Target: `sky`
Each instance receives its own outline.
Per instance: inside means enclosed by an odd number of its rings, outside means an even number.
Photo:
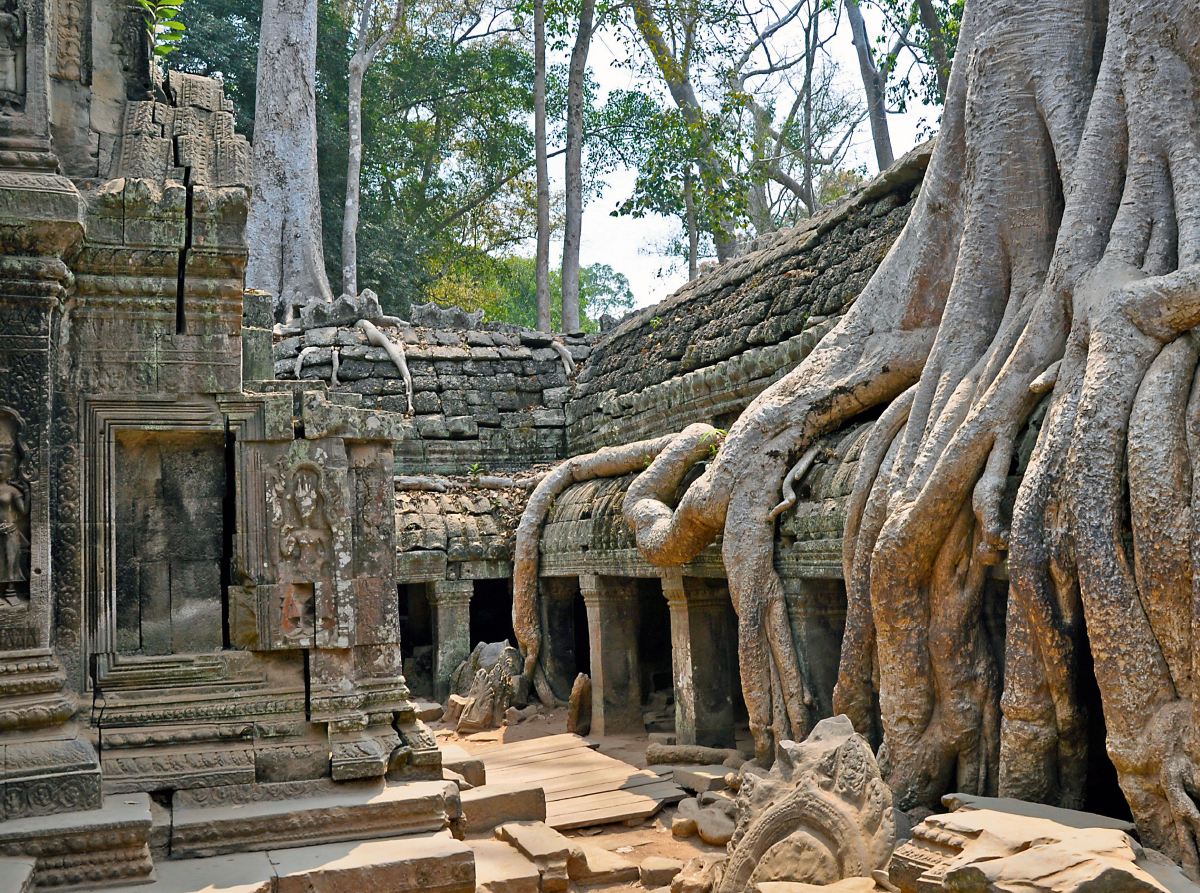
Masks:
[[[604,192],[587,204],[582,220],[581,265],[605,263],[628,278],[639,308],[663,300],[687,281],[686,266],[670,270],[671,259],[655,253],[654,248],[678,231],[678,222],[660,217],[633,218],[609,216],[616,204],[631,194],[636,176],[633,170],[620,169],[607,176]],[[603,94],[615,89],[632,89],[637,85],[630,70],[613,64],[622,52],[612,35],[603,33],[594,36],[588,61]],[[914,103],[905,115],[888,115],[894,155],[899,158],[917,143],[918,129],[937,119],[938,111]],[[849,27],[843,18],[830,48],[845,87],[862,92],[856,54],[851,43]],[[878,172],[868,126],[864,120],[856,134],[846,160],[849,168],[865,165],[872,175]],[[551,190],[562,190],[563,167],[561,157],[550,160]],[[882,25],[877,13],[865,7],[864,14],[871,37],[879,33]],[[551,246],[551,267],[561,263],[561,239],[554,239]]]

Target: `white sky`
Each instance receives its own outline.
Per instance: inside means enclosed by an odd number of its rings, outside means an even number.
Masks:
[[[607,186],[601,195],[590,202],[585,209],[582,226],[581,264],[605,263],[628,277],[639,307],[659,302],[686,282],[686,269],[670,271],[671,259],[654,253],[654,247],[679,229],[675,220],[655,216],[640,219],[610,216],[610,210],[631,194],[636,176],[634,170],[620,169],[606,177]],[[594,37],[589,55],[589,64],[603,92],[618,89],[633,89],[638,86],[632,73],[613,62],[622,52],[613,35],[602,32]],[[888,116],[894,155],[898,158],[916,144],[918,127],[937,120],[938,110],[921,106],[914,102],[908,114]],[[830,49],[845,86],[861,94],[862,87],[848,24],[843,17]],[[855,137],[847,159],[847,166],[852,168],[865,164],[873,175],[877,171],[869,126],[864,120]],[[551,188],[561,190],[563,174],[562,159],[560,155],[550,161]],[[877,12],[864,7],[864,16],[872,40],[880,32],[881,22]],[[551,246],[551,267],[561,263],[561,239],[555,239]]]

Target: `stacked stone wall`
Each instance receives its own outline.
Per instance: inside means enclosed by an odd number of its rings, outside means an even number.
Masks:
[[[770,236],[768,245],[691,282],[662,303],[646,309],[626,321],[599,343],[579,376],[566,411],[568,445],[572,455],[673,432],[693,422],[708,422],[726,428],[755,396],[798,365],[861,292],[908,220],[929,156],[929,145],[920,147],[845,202],[796,228]]]
[[[466,474],[472,472],[510,473],[537,463],[557,461],[567,457],[564,409],[574,381],[546,335],[506,325],[505,330],[450,331],[384,326],[381,330],[398,344],[402,342],[413,383],[413,413],[405,423],[404,440],[396,445],[396,469],[399,474]],[[327,326],[279,339],[274,346],[274,371],[277,379],[295,380],[296,360],[305,348],[316,348],[305,356],[299,379],[324,382],[333,390],[361,394],[364,406],[400,412],[407,410],[406,384],[384,348],[369,345],[362,330]],[[585,361],[597,336],[565,336],[565,345],[575,362]],[[333,383],[333,351],[338,353],[337,384]]]

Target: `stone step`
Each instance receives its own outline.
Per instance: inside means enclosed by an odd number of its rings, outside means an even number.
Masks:
[[[442,766],[461,775],[472,785],[478,787],[486,784],[486,771],[482,758],[470,755],[466,750],[459,745],[446,743],[439,745],[442,756]]]
[[[640,876],[639,866],[618,854],[579,840],[571,840],[572,849],[568,862],[568,875],[572,881],[589,885],[606,885],[638,881]]]
[[[327,893],[361,893],[390,890],[402,891],[419,890],[423,893],[474,893],[476,882],[474,854],[466,845],[454,839],[447,830],[378,840],[358,841],[163,862],[156,867],[157,880],[154,884],[116,888],[105,893],[310,893],[315,889]]]
[[[33,858],[32,884],[39,891],[70,887],[100,888],[107,885],[143,882],[152,875],[153,867],[149,846],[151,823],[150,800],[146,793],[106,796],[103,808],[0,822],[0,853],[17,860]],[[4,874],[8,866],[0,866],[0,874]]]
[[[536,865],[507,842],[493,839],[467,841],[475,856],[477,893],[539,893],[540,873]]]
[[[234,785],[176,792],[173,799],[170,850],[171,859],[207,857],[225,854],[330,843],[441,831],[460,815],[459,791],[453,782],[439,781],[392,783],[375,780],[341,783],[324,780],[312,782],[289,782],[247,785]]]
[[[0,858],[0,893],[29,893],[33,888],[33,876],[36,860],[31,857],[21,857],[17,858]]]

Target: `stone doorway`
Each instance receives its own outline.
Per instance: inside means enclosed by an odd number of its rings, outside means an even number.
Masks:
[[[469,612],[470,643],[472,647],[481,642],[491,643],[507,640],[511,646],[517,643],[512,617],[513,595],[511,578],[474,579]]]

